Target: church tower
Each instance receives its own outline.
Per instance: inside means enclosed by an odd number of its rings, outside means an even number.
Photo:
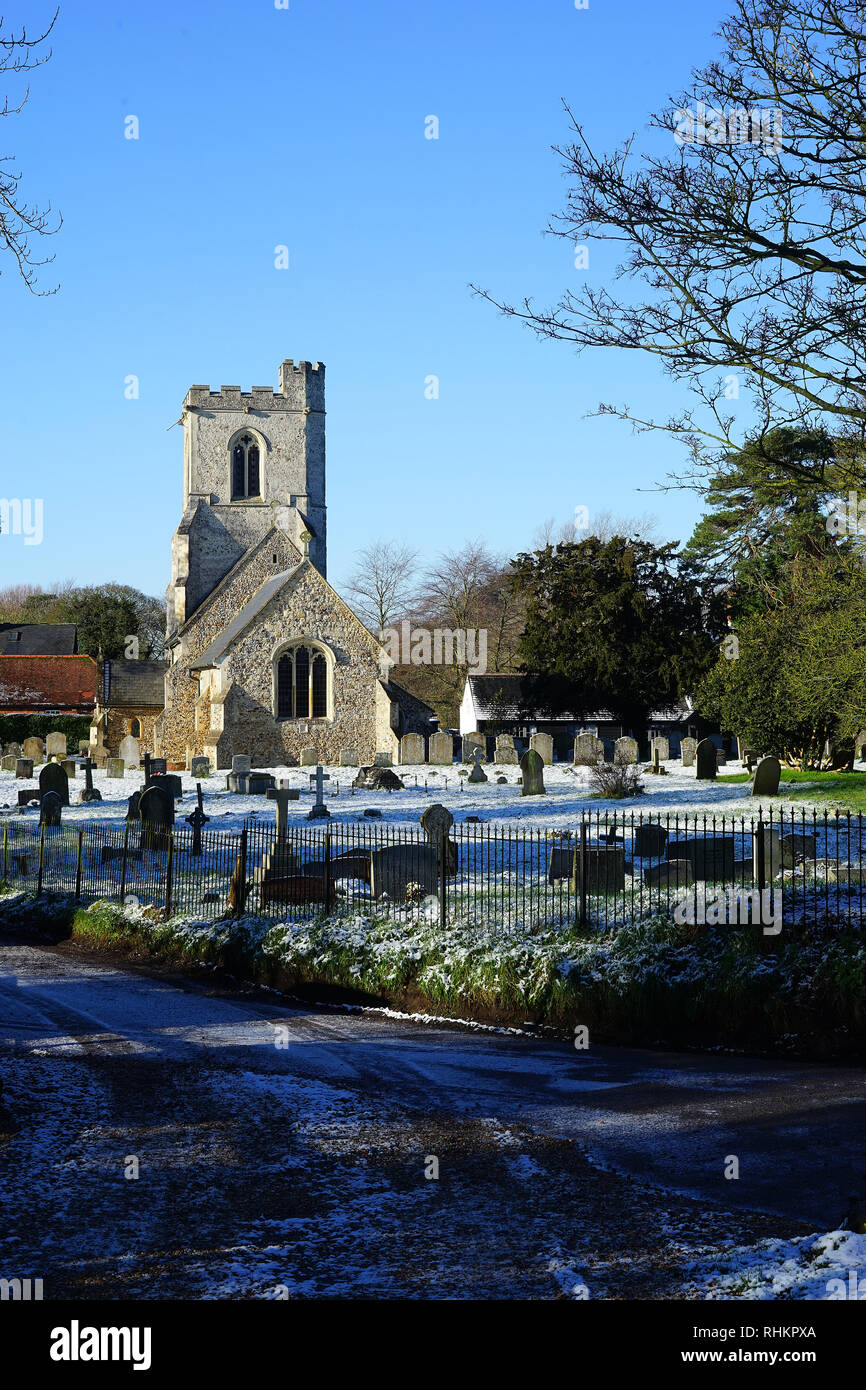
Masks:
[[[190,387],[183,405],[184,447],[183,517],[172,540],[172,578],[167,595],[167,630],[169,636],[190,617],[242,556],[276,527],[286,533],[301,555],[305,554],[324,577],[326,571],[325,432],[325,364],[288,360],[280,364],[278,390],[254,386],[248,393],[235,386],[222,386],[218,392],[200,384]]]

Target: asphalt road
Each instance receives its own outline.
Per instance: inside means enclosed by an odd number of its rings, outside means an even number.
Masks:
[[[0,943],[0,1074],[4,1078],[5,1142],[0,1139],[0,1277],[43,1277],[48,1297],[558,1297],[588,1287],[591,1297],[689,1297],[695,1268],[713,1251],[772,1235],[791,1236],[838,1226],[851,1194],[866,1195],[866,1069],[594,1046],[579,1051],[565,1043],[387,1019],[372,1013],[319,1010],[103,963],[78,952]],[[733,1156],[740,1176],[726,1180]]]

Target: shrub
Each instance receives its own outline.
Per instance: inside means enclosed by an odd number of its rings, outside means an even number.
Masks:
[[[611,799],[622,799],[639,795],[644,790],[638,766],[634,764],[599,763],[590,769],[589,784],[600,796]]]

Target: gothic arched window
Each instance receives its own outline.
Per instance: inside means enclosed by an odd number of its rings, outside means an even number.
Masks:
[[[258,442],[252,434],[245,433],[236,441],[232,450],[232,499],[255,498],[260,497],[260,454]]]
[[[325,719],[329,717],[329,665],[326,656],[317,648],[301,644],[283,653],[277,662],[276,699],[278,718],[298,718]]]
[[[129,733],[136,738],[141,738],[141,726],[139,718],[133,718],[130,722]]]

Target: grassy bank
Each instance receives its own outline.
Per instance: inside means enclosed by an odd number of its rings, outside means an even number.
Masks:
[[[866,772],[833,772],[805,771],[783,768],[781,774],[781,782],[786,785],[785,801],[797,800],[812,803],[825,804],[828,810],[849,810],[857,812],[866,812]],[[752,776],[747,772],[717,776],[717,781],[731,784],[748,783]]]
[[[435,921],[416,911],[399,920],[349,914],[292,925],[247,916],[219,924],[181,917],[164,922],[156,911],[100,902],[84,909],[65,899],[9,897],[0,900],[0,925],[15,926],[176,968],[205,964],[241,979],[320,999],[339,999],[513,1026],[529,1022],[569,1032],[582,1023],[597,1041],[742,1048],[802,1056],[861,1055],[866,1051],[866,946],[858,933],[842,922],[809,929],[795,939],[767,938],[750,928],[679,925],[667,916],[628,926],[609,936],[559,929],[488,934],[475,928],[454,927],[443,937]]]

